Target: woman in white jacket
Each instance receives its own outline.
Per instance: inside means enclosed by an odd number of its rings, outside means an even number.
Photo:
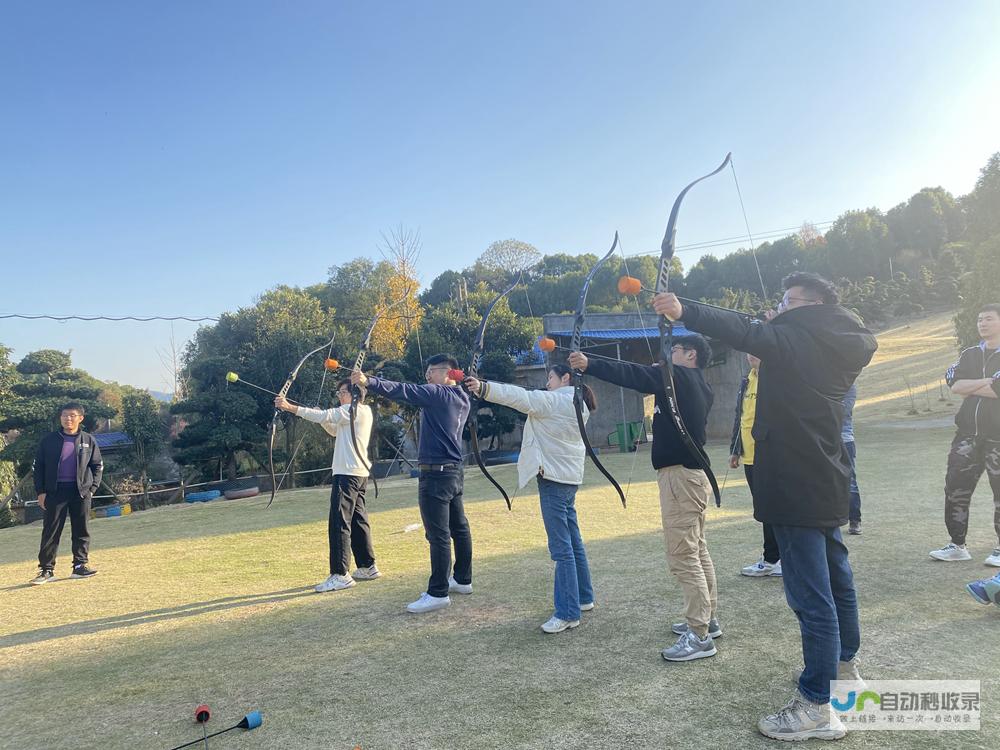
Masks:
[[[579,626],[581,611],[593,610],[594,598],[588,562],[579,528],[575,506],[575,495],[584,475],[585,450],[579,431],[573,402],[572,373],[566,365],[555,365],[548,370],[547,391],[529,390],[516,386],[467,378],[464,382],[469,391],[484,400],[513,408],[527,415],[518,462],[519,486],[523,487],[533,478],[537,479],[541,509],[551,556],[556,565],[554,591],[555,614],[541,626],[545,633],[556,633]],[[592,390],[584,385],[584,420],[596,407],[596,399]]]
[[[318,593],[352,588],[357,580],[372,580],[382,576],[376,565],[369,520],[365,505],[365,496],[369,474],[365,459],[356,453],[350,430],[350,407],[352,396],[350,379],[343,379],[338,383],[337,394],[340,406],[327,410],[313,409],[294,405],[282,396],[277,396],[274,401],[276,407],[318,424],[330,435],[336,439],[332,462],[332,484],[328,530],[330,554],[330,576],[314,588]],[[372,409],[364,403],[365,390],[360,386],[361,398],[356,410],[355,429],[359,449],[366,455],[373,426]],[[358,568],[348,576],[348,570],[352,553]]]

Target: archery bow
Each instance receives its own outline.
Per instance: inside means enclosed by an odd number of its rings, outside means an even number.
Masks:
[[[673,335],[673,321],[660,314],[658,323],[660,338],[660,367],[665,399],[671,416],[683,443],[707,476],[713,491],[717,506],[721,506],[721,498],[717,480],[711,468],[710,461],[703,448],[692,437],[684,422],[678,405],[674,383],[672,357]],[[711,172],[693,181],[684,188],[674,202],[661,246],[661,255],[656,287],[656,293],[664,293],[668,291],[670,267],[675,253],[676,221],[682,201],[690,189],[698,183],[722,171],[731,161],[731,152],[725,158],[721,165]]]
[[[508,510],[512,510],[512,501],[502,486],[488,471],[481,454],[478,441],[478,426],[477,415],[480,399],[474,399],[471,405],[467,423],[469,427],[470,440],[473,453],[480,469],[484,475],[500,492],[507,504]],[[468,376],[474,378],[478,378],[478,373],[484,349],[484,339],[487,322],[495,306],[518,285],[521,279],[519,275],[517,280],[501,293],[489,304],[484,313],[476,335]]]
[[[614,487],[620,497],[623,507],[626,507],[626,497],[620,485],[606,468],[602,464],[593,448],[588,436],[583,415],[583,375],[581,371],[573,368],[573,382],[574,392],[573,401],[578,425],[585,449],[592,462]],[[581,338],[585,317],[586,297],[591,283],[597,272],[614,254],[618,245],[619,237],[616,231],[610,251],[592,267],[585,280],[579,296],[573,328],[570,348],[572,352],[581,352]]]
[[[357,438],[356,425],[357,407],[360,401],[361,393],[359,386],[353,385],[351,389],[351,403],[349,409],[349,422],[352,445],[356,454],[364,467],[370,474],[375,492],[375,498],[378,498],[378,486],[371,462],[368,461],[367,452],[361,452]],[[373,333],[379,321],[383,315],[406,300],[411,290],[409,287],[400,298],[375,314],[359,346],[358,354],[353,369],[360,371],[364,364],[368,351]],[[372,431],[377,428],[373,422]]]
[[[271,422],[268,456],[271,485],[271,494],[265,509],[269,508],[272,503],[278,488],[274,469],[273,454],[274,443],[278,420],[282,411],[276,407]],[[281,388],[276,394],[284,399],[303,365],[310,357],[326,348],[331,349],[337,334],[334,334],[329,341],[309,352],[300,360],[289,374]]]

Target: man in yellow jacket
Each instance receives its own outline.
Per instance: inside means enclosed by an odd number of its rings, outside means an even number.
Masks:
[[[757,388],[760,359],[751,354],[746,354],[750,369],[743,381],[737,398],[736,413],[732,433],[729,466],[734,469],[739,467],[742,460],[748,486],[753,498],[753,471],[755,444],[752,433],[756,412]],[[743,567],[741,571],[742,575],[751,577],[782,576],[777,540],[769,524],[763,523],[764,546],[761,560]]]

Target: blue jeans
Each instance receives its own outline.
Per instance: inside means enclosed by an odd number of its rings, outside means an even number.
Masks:
[[[551,557],[555,564],[554,596],[555,616],[566,621],[579,620],[581,615],[580,604],[593,602],[594,597],[588,561],[579,528],[574,502],[578,486],[555,482],[539,477],[537,481],[542,515],[548,539],[548,545]]]
[[[856,476],[856,446],[855,441],[844,441],[844,444],[850,457],[851,465],[850,489],[849,521],[857,523],[861,523],[861,498]]]
[[[773,528],[779,547],[783,570],[783,580],[787,602],[799,619],[805,667],[799,681],[800,692],[813,703],[827,703],[830,699],[830,681],[837,679],[838,661],[851,661],[860,647],[860,632],[857,601],[847,547],[843,542],[839,528],[817,528],[790,526],[774,524]]]

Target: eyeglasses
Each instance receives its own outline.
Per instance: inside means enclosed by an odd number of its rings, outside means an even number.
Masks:
[[[445,366],[430,366],[425,371],[425,375],[429,374],[434,371],[446,371],[450,369],[449,367]]]
[[[683,352],[684,351],[690,351],[689,348],[682,345],[675,345],[671,347],[671,354],[679,351]]]
[[[814,299],[795,297],[791,297],[786,295],[778,305],[778,309],[787,309],[790,302],[798,302],[808,304],[816,304],[820,301]]]
[[[337,394],[339,396],[348,396],[352,395],[350,390],[340,389],[338,389]]]

